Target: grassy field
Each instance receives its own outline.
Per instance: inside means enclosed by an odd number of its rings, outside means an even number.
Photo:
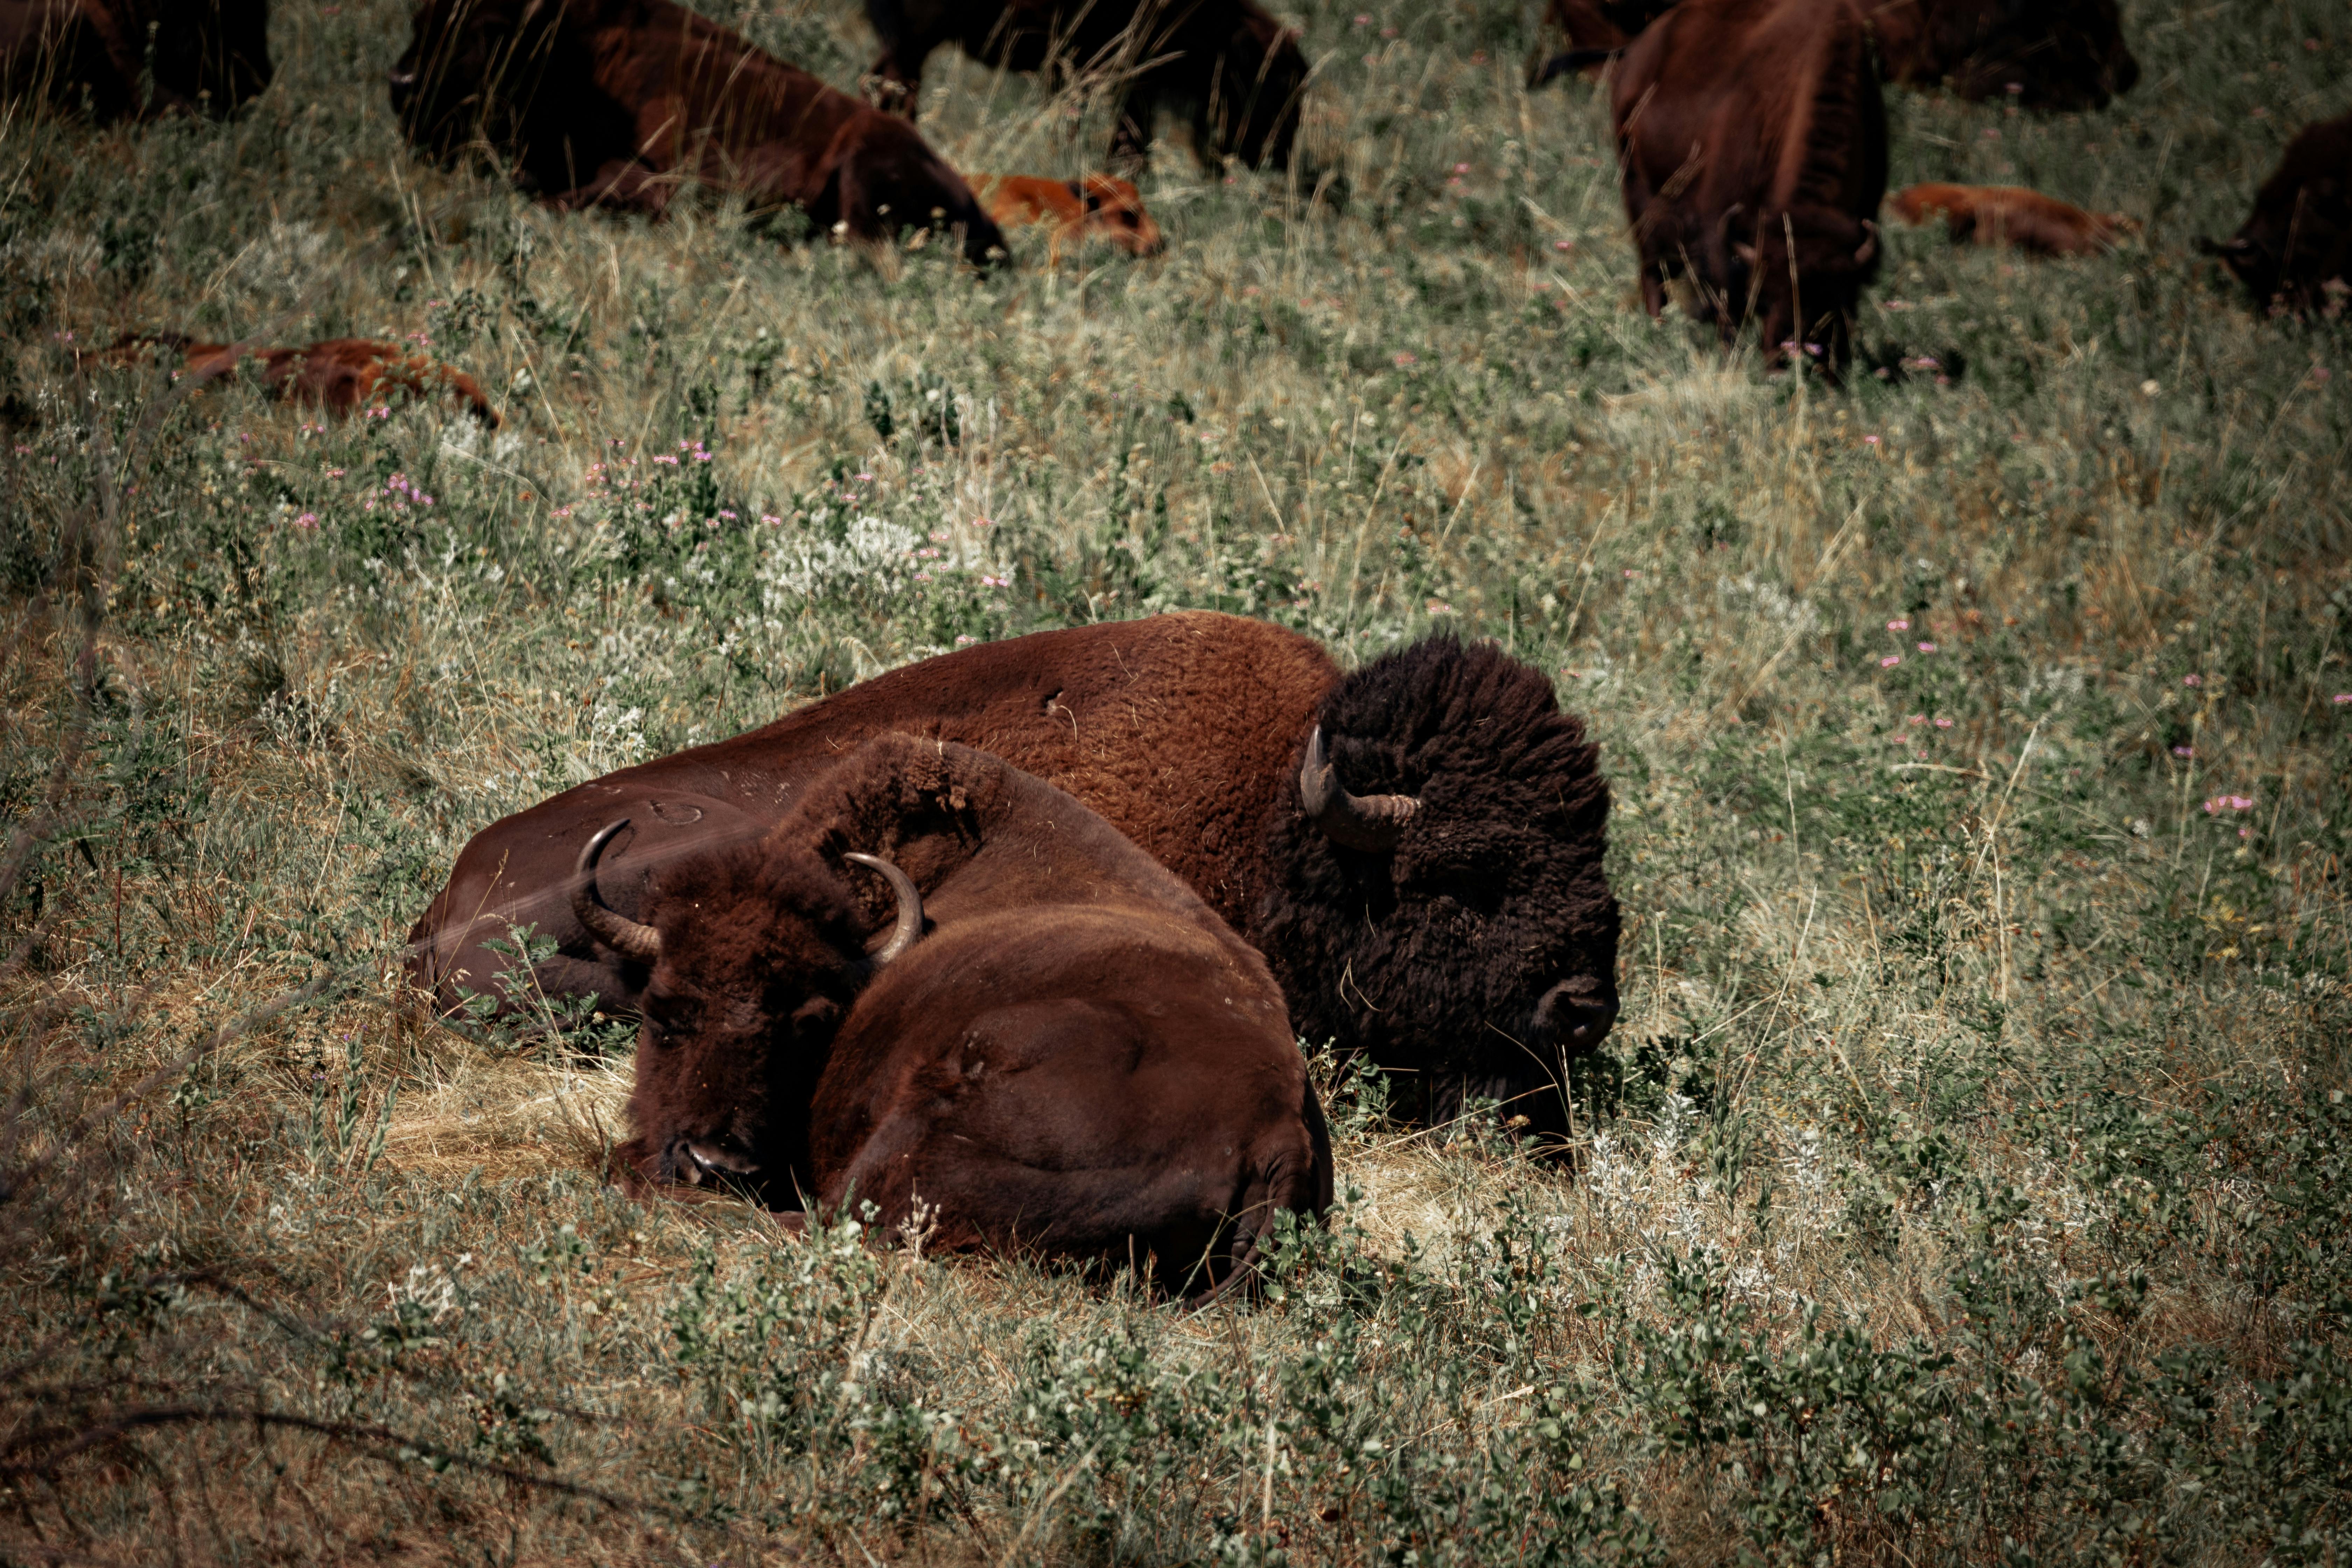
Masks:
[[[716,203],[658,224],[538,212],[487,171],[440,172],[404,154],[380,82],[407,37],[400,0],[278,0],[277,85],[238,121],[105,131],[16,114],[0,132],[0,793],[10,837],[0,860],[0,1563],[2346,1563],[2352,1542],[2352,410],[2346,328],[2258,319],[2191,247],[2231,229],[2295,126],[2344,110],[2352,16],[2332,0],[2125,6],[2144,82],[2106,112],[2052,118],[1895,93],[1895,178],[2025,183],[2147,225],[2112,258],[2037,264],[1895,229],[1848,390],[1762,374],[1684,320],[1640,314],[1597,89],[1522,93],[1533,13],[1492,0],[1303,16],[1318,77],[1307,136],[1334,181],[1206,177],[1173,145],[1143,184],[1171,247],[1155,262],[1097,254],[978,279],[938,257],[789,245]],[[1345,1205],[1286,1251],[1264,1300],[1183,1315],[1114,1282],[863,1245],[853,1226],[794,1244],[740,1205],[635,1205],[600,1184],[634,1040],[616,1024],[545,1039],[422,1024],[392,971],[404,930],[473,829],[579,779],[756,723],[842,684],[965,641],[1180,605],[1275,617],[1357,659],[1438,626],[1504,640],[1592,718],[1613,784],[1626,1016],[1584,1088],[1573,1175],[1474,1127],[1449,1139],[1390,1124],[1380,1082],[1330,1068]],[[76,370],[74,351],[159,329],[287,343],[343,332],[413,339],[481,376],[508,416],[496,434],[436,405],[326,427],[241,385],[174,397],[153,371]],[[1097,107],[940,60],[925,128],[961,168],[1074,174],[1104,139]],[[727,0],[706,8],[844,85],[871,47],[847,5],[780,12]]]

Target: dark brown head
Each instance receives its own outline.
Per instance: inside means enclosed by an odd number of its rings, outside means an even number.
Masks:
[[[659,878],[643,924],[604,909],[594,889],[595,860],[617,823],[599,834],[583,852],[573,910],[597,941],[649,968],[630,1116],[635,1134],[624,1152],[641,1176],[653,1183],[736,1183],[778,1205],[792,1202],[794,1179],[806,1175],[808,1105],[840,1021],[874,974],[911,950],[923,927],[920,898],[910,880],[886,860],[853,852],[840,858],[867,869],[845,869],[811,849],[769,840],[679,862]],[[867,952],[873,921],[847,879],[878,873],[896,895],[897,916],[881,948]]]
[[[549,62],[568,45],[560,0],[424,0],[413,16],[411,43],[387,76],[394,116],[413,145],[447,162],[476,139],[510,147],[521,137],[522,125]]]
[[[1880,263],[1880,237],[1876,223],[1829,205],[1804,205],[1769,216],[1756,227],[1752,240],[1735,243],[1734,294],[1744,299],[1751,288],[1757,299],[1760,342],[1769,359],[1801,359],[1836,373],[1846,363],[1850,328],[1864,289],[1875,278]]]
[[[152,72],[158,98],[223,116],[264,90],[274,78],[269,48],[268,0],[173,0],[172,4],[139,7],[154,15]],[[143,36],[135,42],[143,53],[147,41]]]
[[[1250,932],[1278,971],[1298,1032],[1311,1040],[1334,1038],[1391,1069],[1465,1073],[1496,1086],[1533,1085],[1535,1074],[1598,1047],[1615,1018],[1619,910],[1603,869],[1608,790],[1580,721],[1559,711],[1549,677],[1496,648],[1441,636],[1388,656],[1345,679],[1323,703],[1319,729],[1302,747],[1297,813],[1276,826],[1270,846],[1279,880]]]
[[[1067,187],[1080,205],[1079,227],[1083,234],[1105,239],[1128,254],[1141,257],[1158,254],[1164,243],[1160,229],[1143,206],[1137,187],[1129,181],[1097,173],[1067,182]]]

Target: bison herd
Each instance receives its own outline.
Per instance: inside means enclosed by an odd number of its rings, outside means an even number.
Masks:
[[[1404,1113],[1440,1125],[1491,1101],[1541,1141],[1567,1134],[1570,1067],[1600,1046],[1615,1019],[1619,910],[1603,868],[1609,795],[1594,748],[1544,673],[1489,647],[1438,636],[1344,672],[1318,643],[1265,622],[1193,612],[1036,635],[941,656],[863,682],[755,731],[587,782],[476,834],[410,935],[411,975],[440,1012],[600,1008],[642,1019],[621,1179],[639,1187],[727,1185],[789,1216],[870,1204],[887,1225],[923,1221],[941,1243],[1129,1261],[1170,1290],[1197,1295],[1248,1277],[1282,1215],[1318,1215],[1332,1197],[1330,1140],[1295,1041],[1304,1037],[1397,1076]],[[773,57],[671,0],[423,0],[389,85],[398,127],[417,150],[449,162],[483,151],[548,205],[661,213],[687,184],[717,188],[849,239],[950,242],[975,267],[1003,263],[1005,224],[1046,223],[1053,248],[1097,238],[1145,257],[1164,242],[1129,181],[962,175],[914,129],[923,64],[944,43],[1006,68],[1102,83],[1113,95],[1112,159],[1142,160],[1163,107],[1188,118],[1199,159],[1288,166],[1311,72],[1297,35],[1252,0],[866,0],[881,48],[861,99]],[[1551,0],[1567,48],[1530,79],[1604,68],[1644,304],[1660,313],[1673,287],[1729,341],[1753,324],[1769,356],[1837,370],[1882,254],[1889,82],[2050,108],[2099,106],[2138,79],[2112,0]],[[226,116],[270,85],[267,0],[0,0],[0,91],[110,120],[177,110]],[[2236,236],[2205,246],[2268,308],[2333,309],[2352,270],[2352,115],[2298,134]],[[123,339],[112,355],[166,354],[197,384],[247,369],[273,394],[349,413],[399,387],[498,417],[471,379],[387,343],[344,339],[279,350],[159,335]],[[2023,189],[1927,184],[1896,193],[1895,213],[1966,239],[2061,255],[2104,249],[2134,225]]]

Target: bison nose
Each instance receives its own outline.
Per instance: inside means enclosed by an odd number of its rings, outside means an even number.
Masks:
[[[1558,984],[1544,994],[1536,1007],[1530,1027],[1531,1042],[1540,1047],[1556,1046],[1578,1054],[1593,1050],[1609,1033],[1620,1009],[1616,998],[1587,979]]]
[[[740,1152],[719,1142],[690,1139],[683,1144],[683,1152],[687,1157],[684,1174],[690,1184],[700,1184],[706,1181],[716,1182],[728,1177],[747,1178],[758,1175],[761,1166]]]

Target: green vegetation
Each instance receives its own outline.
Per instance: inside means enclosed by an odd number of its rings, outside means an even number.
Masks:
[[[2190,247],[2231,227],[2294,126],[2341,110],[2352,18],[2336,3],[2126,5],[2144,83],[2107,112],[2047,119],[1896,92],[1896,178],[2022,183],[2147,225],[2115,257],[2039,264],[1897,229],[1846,392],[1725,360],[1705,331],[1635,310],[1602,106],[1588,83],[1529,100],[1517,87],[1533,14],[1485,0],[1311,16],[1312,143],[1345,185],[1203,178],[1171,148],[1143,188],[1172,246],[1152,263],[1100,253],[977,279],[938,258],[789,244],[719,203],[687,203],[664,225],[539,212],[486,170],[442,173],[405,156],[378,83],[407,36],[400,0],[278,0],[277,85],[239,121],[107,131],[16,115],[0,132],[0,974],[8,1093],[0,1167],[0,1562],[882,1563],[2344,1562],[2352,1538],[2352,910],[2344,866],[2352,812],[2352,420],[2344,328],[2258,320]],[[633,1038],[617,1024],[539,1037],[420,1022],[392,973],[404,931],[470,831],[553,790],[967,640],[1174,606],[1215,606],[1297,625],[1354,659],[1439,626],[1504,639],[1593,720],[1615,787],[1626,1016],[1586,1084],[1572,1173],[1475,1127],[1450,1140],[1389,1125],[1381,1084],[1332,1069],[1346,1206],[1287,1249],[1264,1300],[1183,1315],[1118,1283],[866,1245],[850,1226],[796,1243],[736,1204],[636,1205],[601,1184]],[[479,376],[508,416],[495,434],[436,404],[327,426],[242,384],[177,395],[157,371],[76,364],[72,351],[157,329],[273,342],[408,336]],[[940,60],[925,128],[963,168],[1073,174],[1104,138],[1096,107]],[[869,47],[847,5],[781,13],[734,0],[709,9],[845,84]]]

